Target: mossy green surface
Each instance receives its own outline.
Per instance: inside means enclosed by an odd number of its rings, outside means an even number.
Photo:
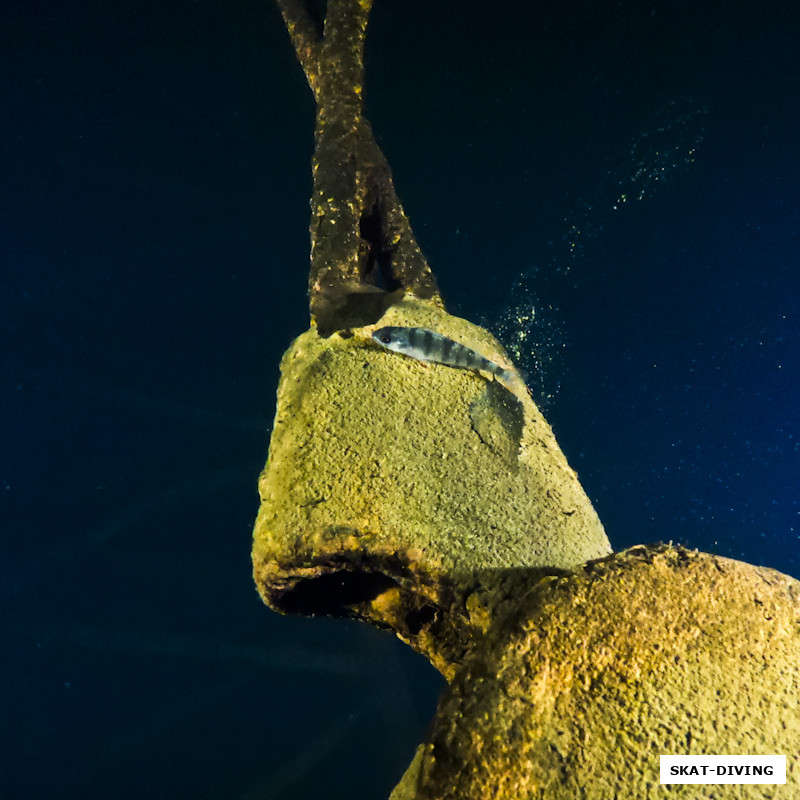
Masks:
[[[507,617],[497,619],[481,645],[462,666],[440,703],[422,759],[402,785],[403,796],[423,800],[609,800],[648,800],[665,797],[717,799],[800,797],[800,582],[772,570],[670,546],[632,548],[569,574],[541,580]],[[660,754],[782,754],[787,756],[787,785],[659,785]],[[416,792],[409,792],[407,783],[417,775]]]
[[[424,601],[426,620],[440,619],[453,596],[463,596],[488,575],[511,568],[567,569],[610,552],[610,545],[593,508],[557,444],[551,430],[526,390],[516,397],[486,376],[442,365],[423,363],[383,349],[371,340],[371,331],[384,325],[425,327],[463,343],[501,365],[511,366],[499,343],[485,330],[442,311],[436,304],[409,298],[392,307],[376,325],[321,338],[313,328],[295,340],[282,361],[276,418],[266,467],[259,481],[261,504],[254,532],[253,560],[255,580],[266,602],[281,610],[291,610],[292,592],[299,582],[332,573],[345,572],[387,576],[400,591],[405,603],[413,593],[417,609]],[[355,615],[392,628],[417,645],[418,623],[399,622],[399,610],[388,594],[375,591]],[[439,656],[436,666],[450,672]]]

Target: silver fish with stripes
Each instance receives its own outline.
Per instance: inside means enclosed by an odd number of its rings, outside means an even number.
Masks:
[[[522,386],[521,381],[514,371],[500,366],[468,347],[433,331],[424,328],[387,326],[374,331],[371,336],[379,345],[391,351],[399,353],[423,362],[438,363],[457,368],[489,373],[512,393],[517,394]]]

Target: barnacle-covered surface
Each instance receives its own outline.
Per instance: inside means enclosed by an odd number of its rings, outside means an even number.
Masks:
[[[542,580],[506,617],[498,617],[482,644],[463,665],[442,699],[420,762],[417,757],[393,797],[420,800],[573,800],[646,800],[665,796],[659,781],[659,754],[787,754],[787,797],[797,795],[800,762],[800,582],[775,571],[707,554],[664,545],[633,548],[567,574]],[[783,787],[752,785],[672,785],[669,797],[717,799],[777,797]]]
[[[559,448],[549,426],[525,390],[517,396],[482,375],[437,364],[425,364],[375,346],[370,332],[383,325],[427,327],[461,342],[500,364],[512,367],[498,342],[485,330],[442,311],[438,304],[409,297],[391,307],[374,326],[347,330],[322,339],[313,328],[296,339],[282,360],[276,417],[267,464],[259,482],[261,505],[255,527],[253,554],[255,580],[266,603],[280,611],[357,617],[392,629],[424,653],[448,677],[490,621],[490,610],[542,575],[571,568],[611,552],[608,540],[591,504]]]

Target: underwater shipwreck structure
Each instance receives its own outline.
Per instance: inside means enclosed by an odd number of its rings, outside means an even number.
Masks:
[[[267,463],[259,481],[260,501],[252,552],[255,583],[266,605],[280,612],[356,618],[392,631],[433,663],[449,682],[427,736],[395,791],[392,800],[611,798],[660,798],[659,754],[787,754],[787,783],[800,778],[800,582],[768,569],[670,545],[639,546],[615,554],[586,494],[501,346],[486,330],[449,314],[395,192],[389,167],[362,112],[363,46],[371,0],[328,0],[325,21],[316,21],[302,0],[277,0],[317,104],[311,209],[310,326],[283,355],[275,421]],[[775,786],[710,786],[672,785],[670,797],[771,797]],[[417,330],[412,358],[381,345],[379,330]]]

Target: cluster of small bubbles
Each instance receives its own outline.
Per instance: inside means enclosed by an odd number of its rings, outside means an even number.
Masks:
[[[499,315],[483,322],[484,326],[494,331],[524,375],[535,400],[544,410],[552,406],[561,384],[555,377],[564,365],[556,362],[565,347],[563,327],[554,308],[540,302],[531,288],[540,277],[547,282],[556,277],[563,278],[585,257],[587,244],[598,238],[607,225],[611,215],[633,201],[650,199],[664,182],[694,162],[697,150],[703,141],[707,109],[684,97],[672,100],[657,112],[654,119],[633,138],[616,166],[608,170],[606,179],[592,198],[581,200],[564,220],[565,227],[558,247],[558,238],[550,243],[554,251],[542,275],[538,276],[539,267],[534,266],[519,275],[511,289],[511,300]]]
[[[650,199],[666,181],[676,176],[693,163],[705,134],[705,120],[709,109],[686,98],[678,98],[670,101],[655,114],[655,118],[632,139],[625,153],[616,164],[607,170],[606,179],[590,200],[582,199],[564,220],[565,228],[562,241],[567,253],[555,257],[550,269],[562,274],[583,259],[586,244],[596,239],[606,227],[606,220],[610,214],[621,210],[637,201]]]
[[[709,110],[685,98],[679,98],[671,101],[657,113],[654,123],[634,137],[622,167],[609,171],[616,180],[616,196],[611,205],[612,210],[617,211],[630,202],[648,199],[669,179],[694,162],[697,151],[703,141],[705,132],[705,118]]]
[[[494,332],[503,345],[528,386],[535,401],[542,410],[551,408],[560,388],[560,382],[554,376],[557,357],[563,349],[563,335],[554,309],[539,302],[528,285],[531,273],[523,273],[512,286],[511,299],[499,316],[494,316],[490,321],[484,320],[483,324]]]
[[[553,259],[550,269],[550,274],[566,275],[574,265],[583,259],[586,243],[596,239],[606,226],[596,218],[593,203],[583,202],[580,208],[572,212],[569,216],[563,219],[567,229],[562,239],[567,251],[564,256],[558,255]]]

